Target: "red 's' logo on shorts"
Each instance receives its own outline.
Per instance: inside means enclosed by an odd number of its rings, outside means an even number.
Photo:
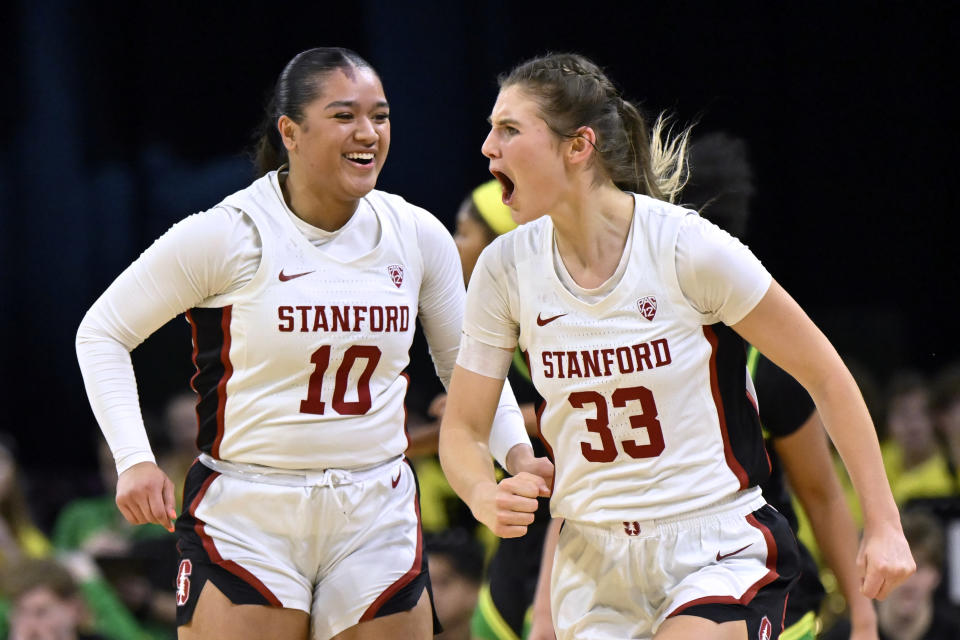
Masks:
[[[624,521],[623,523],[626,534],[630,536],[637,536],[641,531],[639,523],[638,521],[628,522]]]
[[[657,299],[653,296],[644,296],[637,301],[639,310],[642,316],[649,321],[653,320],[657,311]]]
[[[769,640],[772,636],[772,625],[768,617],[764,616],[761,621],[759,626],[758,637],[759,640]]]
[[[176,600],[177,606],[183,606],[188,601],[190,590],[190,581],[189,577],[192,572],[192,562],[188,559],[183,559],[179,566],[176,582],[177,587],[176,596]]]
[[[390,275],[393,282],[397,288],[400,288],[403,281],[404,267],[398,264],[388,265],[387,270]]]

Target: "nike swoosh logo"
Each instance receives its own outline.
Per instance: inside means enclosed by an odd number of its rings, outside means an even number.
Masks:
[[[724,559],[737,554],[748,548],[752,543],[726,554],[720,554],[718,550],[716,557],[716,559],[718,562]]]
[[[400,481],[402,473],[402,468],[398,470],[398,474],[396,478],[391,480],[393,489],[397,487]]]
[[[538,314],[536,321],[538,326],[544,326],[557,319],[563,316],[567,315],[567,313],[563,313],[545,319],[541,317],[541,314]]]
[[[287,275],[285,275],[282,269],[279,275],[279,281],[284,282],[300,277],[310,274],[314,272],[314,270],[300,273]]]

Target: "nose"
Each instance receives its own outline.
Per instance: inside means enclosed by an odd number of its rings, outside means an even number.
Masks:
[[[358,141],[368,144],[371,144],[377,141],[378,137],[377,131],[371,119],[366,117],[358,118],[357,124],[357,128],[355,132],[355,136]]]
[[[481,146],[481,152],[486,158],[493,159],[499,156],[499,151],[494,142],[494,132],[492,128]]]

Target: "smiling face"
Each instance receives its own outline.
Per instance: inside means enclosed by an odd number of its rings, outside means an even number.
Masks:
[[[489,119],[492,127],[480,150],[490,160],[489,169],[500,182],[503,189],[502,200],[514,213],[514,220],[519,224],[531,221],[549,212],[566,186],[567,178],[562,151],[570,142],[559,140],[540,116],[538,103],[518,85],[510,85],[501,90]]]
[[[389,109],[380,80],[372,69],[351,67],[335,70],[320,79],[321,92],[304,110],[303,120],[299,124],[282,115],[278,123],[288,154],[291,175],[305,180],[309,189],[330,199],[343,202],[359,200],[374,188],[389,149],[390,137]]]

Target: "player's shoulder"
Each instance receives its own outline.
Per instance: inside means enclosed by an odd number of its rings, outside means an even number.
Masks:
[[[687,225],[689,220],[701,218],[697,212],[689,208],[641,194],[634,193],[635,205],[635,212],[642,217],[652,220],[671,221],[677,221]]]
[[[379,213],[386,214],[399,219],[415,221],[419,223],[427,220],[439,222],[431,213],[424,208],[409,202],[399,195],[374,189],[363,198]]]
[[[454,251],[452,236],[444,224],[430,212],[424,208],[409,202],[399,195],[376,190],[373,190],[364,197],[364,201],[380,216],[389,219],[395,232],[408,239],[415,238],[422,251],[427,252],[445,250]]]
[[[549,232],[552,228],[553,223],[549,216],[545,215],[537,219],[520,225],[512,230],[497,237],[491,244],[499,244],[505,247],[511,247],[519,255],[532,254],[547,246],[545,239],[552,236]]]
[[[544,239],[552,237],[547,231],[552,227],[552,222],[548,216],[543,216],[535,220],[521,225],[497,237],[482,250],[480,261],[494,271],[510,273],[522,262],[536,259],[544,249],[549,250],[549,245]]]

